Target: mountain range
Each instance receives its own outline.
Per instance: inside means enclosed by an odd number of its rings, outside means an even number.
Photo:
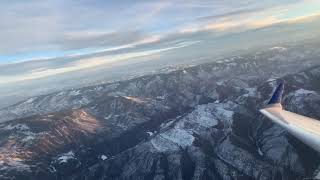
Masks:
[[[178,180],[227,179],[300,179],[312,177],[318,168],[320,159],[317,153],[262,116],[258,110],[265,105],[278,83],[284,80],[287,84],[284,100],[284,107],[288,110],[320,120],[320,61],[316,51],[299,47],[274,47],[266,50],[191,66],[173,69],[116,82],[100,84],[82,88],[60,91],[45,95],[35,96],[0,110],[0,179],[92,180],[107,179],[127,180],[131,179]]]

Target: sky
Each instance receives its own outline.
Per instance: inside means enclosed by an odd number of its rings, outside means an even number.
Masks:
[[[187,35],[206,32],[210,32],[216,36],[222,36],[227,34],[241,32],[273,25],[278,23],[296,21],[320,13],[320,1],[316,0],[270,0],[266,1],[250,0],[161,0],[122,0],[118,1],[104,0],[79,0],[75,1],[67,0],[30,0],[26,1],[14,0],[2,0],[0,8],[0,38],[2,42],[0,46],[0,63],[4,64],[41,59],[47,59],[59,57],[66,57],[103,52],[110,52],[147,46],[149,54],[160,43],[178,41],[182,43]],[[196,42],[184,42],[191,45]],[[163,52],[158,49],[154,53]],[[174,44],[174,48],[180,45]],[[117,58],[122,59],[119,54]],[[171,47],[161,47],[166,49]]]
[[[319,37],[320,21],[320,0],[314,0],[171,0],[44,0],[1,0],[0,5],[0,108],[4,107],[30,97],[62,90],[82,87],[94,84],[119,80],[152,72],[169,66],[186,65],[232,56],[236,52],[262,48],[289,42],[295,42]]]

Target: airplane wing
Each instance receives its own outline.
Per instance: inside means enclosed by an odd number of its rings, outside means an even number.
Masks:
[[[260,112],[271,120],[279,125],[285,129],[291,134],[315,150],[320,152],[320,121],[307,117],[297,114],[284,110],[281,104],[283,92],[284,92],[284,83],[281,83],[277,88],[274,93],[266,107],[260,110]]]

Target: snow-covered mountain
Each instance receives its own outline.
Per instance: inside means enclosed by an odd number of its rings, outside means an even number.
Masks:
[[[294,58],[283,48],[278,47],[251,55],[233,57],[219,61],[140,77],[128,80],[65,91],[34,97],[1,110],[0,115],[0,160],[0,179],[156,179],[299,179],[312,176],[320,161],[316,153],[259,114],[258,109],[265,104],[277,83],[278,78],[284,79],[287,83],[284,107],[295,112],[320,119],[320,60],[304,56],[304,62],[300,58]]]

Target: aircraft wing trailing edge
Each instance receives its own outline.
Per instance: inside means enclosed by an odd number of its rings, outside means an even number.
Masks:
[[[284,92],[284,83],[281,83],[276,89],[268,104],[265,108],[261,109],[260,112],[271,120],[279,125],[285,129],[291,134],[300,140],[304,143],[320,153],[320,121],[307,117],[297,114],[284,110],[281,104],[283,92]]]

